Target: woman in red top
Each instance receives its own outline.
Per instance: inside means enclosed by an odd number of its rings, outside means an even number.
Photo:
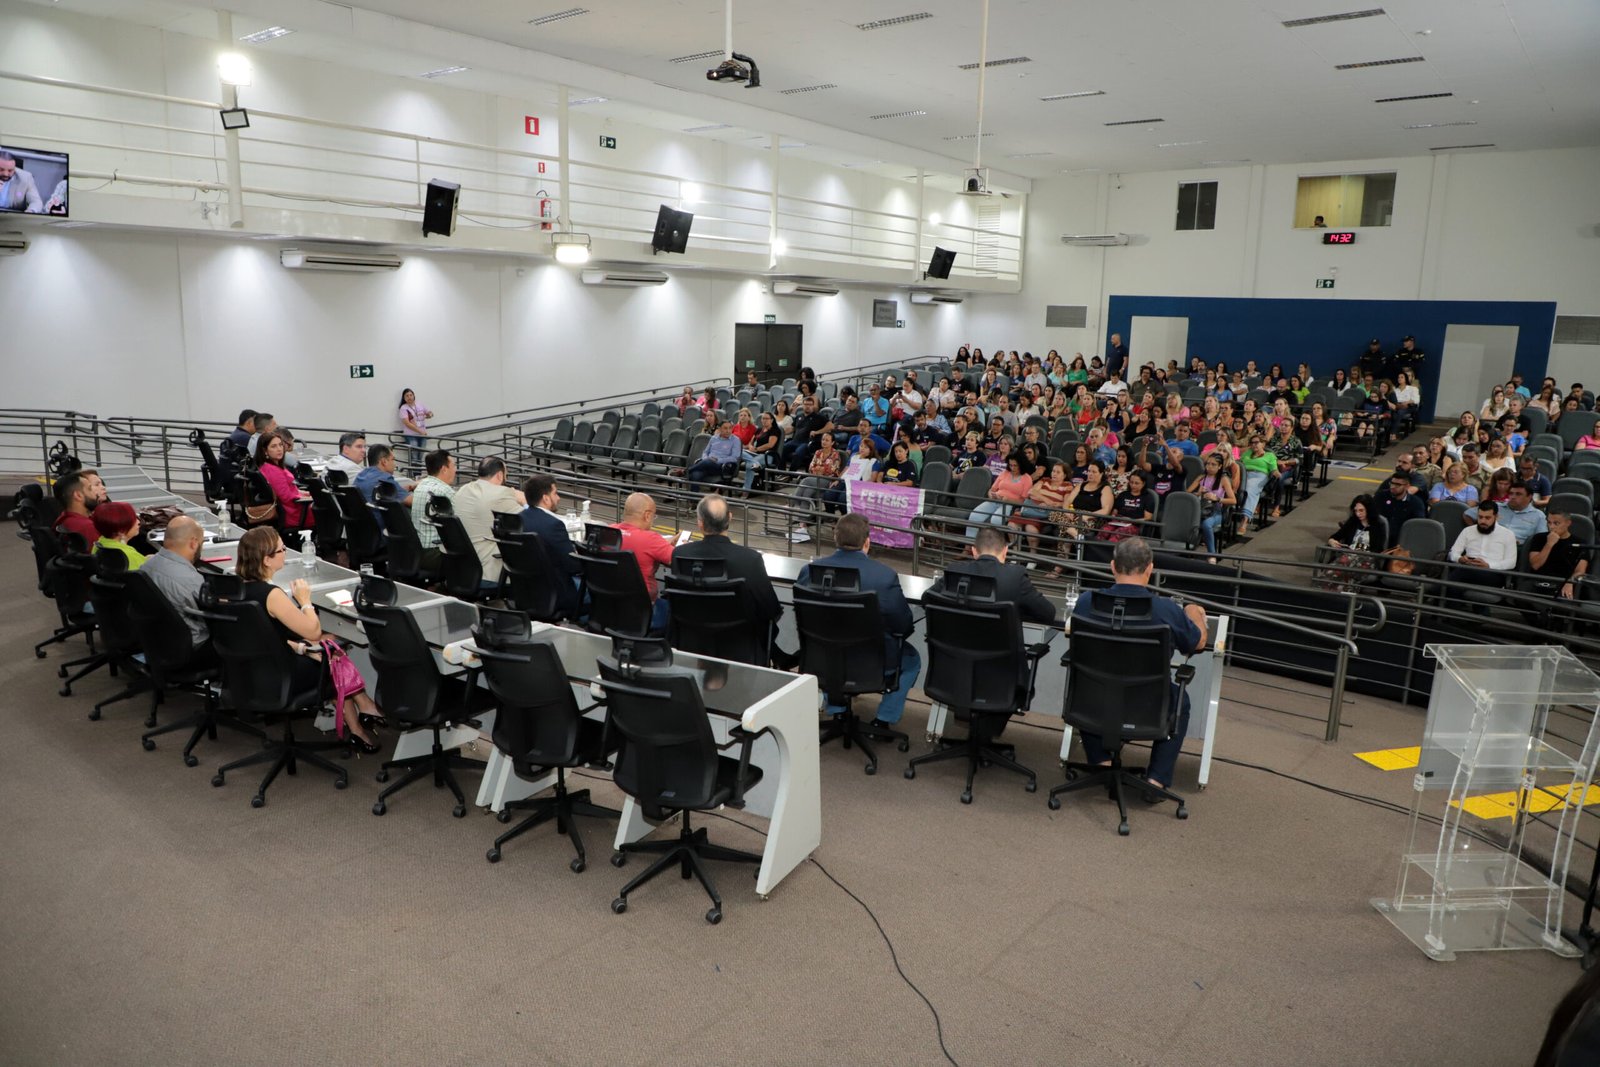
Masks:
[[[733,436],[739,439],[743,447],[748,449],[756,433],[757,428],[752,419],[748,408],[741,408],[738,415],[737,420],[731,431]]]
[[[284,517],[284,527],[289,530],[314,527],[314,517],[309,512],[309,506],[300,501],[302,493],[292,474],[287,470],[284,459],[288,449],[284,437],[275,430],[262,435],[258,442],[254,459],[262,474],[272,489]]]

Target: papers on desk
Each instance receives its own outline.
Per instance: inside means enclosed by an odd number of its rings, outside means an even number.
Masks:
[[[323,594],[326,599],[335,606],[341,608],[349,608],[353,603],[353,594],[347,589],[334,589]]]

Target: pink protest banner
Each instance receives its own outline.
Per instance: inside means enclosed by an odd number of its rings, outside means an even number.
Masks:
[[[923,510],[923,495],[921,490],[913,487],[848,480],[848,511],[860,514],[873,524],[872,539],[875,544],[895,548],[910,548],[913,543],[911,520]]]

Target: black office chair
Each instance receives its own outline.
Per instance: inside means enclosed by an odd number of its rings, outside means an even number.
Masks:
[[[307,479],[306,488],[312,499],[312,508],[317,520],[311,532],[312,540],[320,558],[335,562],[339,552],[347,550],[344,535],[345,522],[338,502],[330,486],[335,475],[340,473],[329,471],[325,479]]]
[[[382,534],[387,562],[386,576],[409,585],[425,586],[438,576],[423,571],[422,560],[424,551],[408,506],[394,499],[387,499],[375,505],[383,516]]]
[[[564,618],[559,606],[558,582],[569,580],[556,572],[538,535],[523,531],[518,515],[505,516],[514,521],[515,529],[509,523],[502,527],[501,516],[496,516],[495,533],[510,605],[539,622],[559,622]]]
[[[238,598],[238,580],[231,576],[209,576],[201,600],[201,617],[206,620],[223,666],[225,697],[241,718],[260,720],[264,730],[282,724],[281,739],[267,741],[263,750],[220,767],[210,781],[215,788],[223,785],[228,771],[263,763],[272,764],[251,799],[252,808],[265,805],[265,791],[281,770],[296,775],[301,760],[335,774],[334,787],[341,790],[348,786],[348,772],[319,753],[345,747],[343,742],[300,742],[292,732],[295,719],[313,719],[333,693],[326,669],[320,670],[317,686],[297,691],[293,684],[296,655],[274,627],[263,606]]]
[[[441,498],[435,497],[430,502],[430,510],[434,510],[433,522],[440,534],[441,576],[447,594],[471,602],[499,598],[499,587],[484,589],[482,564],[471,538],[460,519],[455,514],[432,509],[431,505]]]
[[[613,865],[621,867],[630,853],[663,853],[651,866],[630,880],[612,903],[613,913],[626,912],[629,894],[668,869],[679,867],[684,878],[696,877],[712,901],[705,920],[714,925],[722,920],[721,898],[702,863],[706,860],[759,863],[761,855],[710,844],[705,829],[691,827],[690,812],[713,810],[724,805],[741,807],[745,793],[761,780],[762,770],[749,764],[751,746],[756,736],[734,726],[728,743],[717,746],[694,673],[680,668],[636,666],[626,655],[622,660],[600,658],[599,667],[610,723],[619,741],[614,782],[640,805],[646,818],[659,823],[681,811],[682,822],[677,839],[631,841],[612,857]],[[736,744],[740,748],[737,760],[719,754]]]
[[[616,548],[597,548],[599,542],[592,540],[574,551],[580,565],[589,603],[588,628],[596,633],[613,632],[642,636],[649,632],[653,606],[645,586],[638,562],[633,553]]]
[[[61,550],[47,565],[50,594],[55,601],[63,626],[57,631],[82,632],[88,637],[89,655],[62,662],[57,669],[58,676],[65,681],[58,691],[62,697],[70,696],[73,684],[99,668],[108,665],[112,660],[96,644],[94,637],[99,632],[99,624],[91,604],[91,579],[96,568],[95,558],[80,536],[69,532],[62,532],[57,539]],[[42,657],[42,646],[36,646],[36,654]]]
[[[481,770],[484,766],[442,746],[442,732],[454,723],[480,726],[473,716],[473,694],[478,691],[470,678],[444,676],[413,612],[396,604],[396,585],[392,579],[364,576],[355,596],[355,609],[368,641],[368,654],[377,674],[374,699],[383,710],[385,722],[400,731],[430,730],[433,738],[429,754],[385,761],[375,777],[379,783],[388,782],[391,770],[405,770],[405,776],[382,791],[371,809],[375,817],[384,815],[391,795],[430,775],[435,789],[448,788],[456,802],[452,815],[460,819],[467,814],[466,798],[454,775],[454,770]],[[487,703],[478,700],[480,711]]]
[[[1051,789],[1047,803],[1052,810],[1060,809],[1059,794],[1105,785],[1119,806],[1119,835],[1129,834],[1124,791],[1177,802],[1176,818],[1187,819],[1185,798],[1146,780],[1144,768],[1125,769],[1121,752],[1128,741],[1160,741],[1171,737],[1177,727],[1185,690],[1195,673],[1192,665],[1170,666],[1173,649],[1171,629],[1151,618],[1152,598],[1114,598],[1102,591],[1094,593],[1095,614],[1073,616],[1069,652],[1071,665],[1064,701],[1063,718],[1074,728],[1096,734],[1112,757],[1111,766],[1068,761],[1068,781]]]
[[[102,640],[102,648],[94,661],[84,667],[76,677],[80,677],[101,665],[107,666],[112,676],[129,675],[129,683],[119,692],[95,704],[88,716],[90,720],[99,720],[105,707],[141,694],[149,688],[140,660],[143,650],[140,632],[130,617],[126,586],[129,575],[127,555],[116,550],[98,550],[94,557],[94,570],[90,577],[89,600],[94,609],[97,627]],[[153,706],[144,724],[148,728],[157,725]]]
[[[743,579],[727,579],[725,561],[718,559],[698,559],[678,557],[673,559],[671,571],[664,577],[664,594],[671,605],[669,633],[671,647],[685,651],[765,667],[771,660],[773,629],[769,621],[755,619],[751,613]]]
[[[994,580],[984,575],[947,573],[941,586],[923,596],[929,663],[922,687],[930,700],[946,705],[957,720],[967,722],[966,738],[941,737],[937,750],[912,758],[903,775],[914,780],[918,765],[963,758],[968,762],[965,787],[960,802],[971,804],[973,781],[980,764],[993,764],[1026,776],[1025,791],[1037,791],[1036,773],[1014,760],[1014,751],[994,740],[1010,716],[1026,707],[1031,697],[1040,657],[1048,646],[1026,646],[1016,603],[996,603]]]
[[[211,504],[228,499],[229,490],[221,464],[202,430],[197,428],[190,432],[187,439],[200,453],[202,462],[201,471],[203,492],[206,500]]]
[[[619,811],[589,803],[589,789],[568,792],[565,770],[591,764],[604,764],[610,746],[606,722],[584,716],[598,704],[580,707],[562,662],[551,644],[530,637],[530,618],[523,612],[480,609],[480,624],[473,633],[490,691],[499,703],[492,740],[499,751],[512,762],[516,775],[529,779],[542,777],[552,766],[558,774],[553,794],[508,802],[497,817],[502,824],[511,821],[513,810],[530,812],[526,819],[497,837],[485,856],[491,864],[500,861],[502,847],[510,840],[553,818],[558,832],[567,835],[576,854],[568,865],[575,874],[586,868],[586,849],[575,817],[620,817]]]
[[[386,544],[372,507],[355,487],[347,485],[332,489],[343,519],[346,546],[351,569],[359,569],[364,565],[371,565],[380,573],[386,573]]]
[[[57,565],[64,539],[46,524],[36,523],[28,528],[29,542],[35,558],[39,592],[53,602],[58,612],[58,624],[50,637],[34,646],[36,658],[46,658],[45,648],[50,645],[63,643],[77,636],[84,636],[92,653],[95,648],[95,620],[92,612],[88,611],[88,590],[81,567]],[[76,551],[80,554],[84,551],[81,538],[73,537]]]
[[[794,586],[793,599],[800,642],[800,672],[814,675],[829,704],[842,705],[845,710],[821,727],[820,744],[839,738],[844,749],[857,744],[868,759],[864,773],[876,774],[878,759],[869,741],[895,741],[900,752],[910,749],[906,733],[872,723],[862,723],[853,712],[853,697],[863,694],[891,692],[899,686],[900,662],[905,638],[887,634],[875,592],[860,592],[858,570],[811,564],[807,584]],[[892,663],[886,660],[885,637],[895,641]]]

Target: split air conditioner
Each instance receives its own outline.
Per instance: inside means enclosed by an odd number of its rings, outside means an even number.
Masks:
[[[773,294],[781,296],[793,296],[809,298],[820,296],[836,296],[841,291],[836,287],[816,282],[803,282],[788,280],[775,280],[773,284]]]
[[[287,269],[353,273],[374,273],[398,270],[402,264],[401,258],[394,254],[378,252],[351,252],[324,250],[308,250],[287,248],[280,251],[280,264]]]
[[[1097,234],[1081,235],[1065,234],[1061,235],[1062,242],[1069,245],[1080,246],[1118,246],[1127,245],[1130,237],[1124,233],[1112,233],[1110,234]]]
[[[0,255],[21,255],[27,251],[30,243],[26,237],[20,232],[0,233]]]
[[[592,269],[581,271],[581,281],[586,285],[613,287],[641,287],[665,284],[669,279],[669,275],[663,272]]]
[[[946,304],[961,304],[964,300],[963,296],[947,292],[933,291],[912,291],[910,295],[911,303],[915,305]]]

